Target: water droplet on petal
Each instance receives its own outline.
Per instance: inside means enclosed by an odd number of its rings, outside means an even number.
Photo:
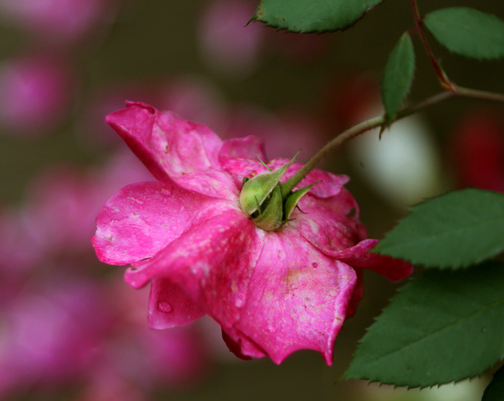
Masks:
[[[173,311],[173,307],[167,302],[159,302],[157,306],[158,310],[164,313],[170,313]]]
[[[318,263],[314,262],[313,261],[312,265],[315,269],[316,268],[318,267]]]
[[[268,324],[268,328],[267,326],[268,331],[273,333],[274,332],[276,331],[275,327],[271,324]]]

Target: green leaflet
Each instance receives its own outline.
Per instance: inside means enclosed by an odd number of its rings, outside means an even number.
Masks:
[[[344,377],[362,379],[400,386],[425,387],[460,380],[480,374],[498,362],[504,353],[504,326],[502,322],[504,314],[504,263],[491,262],[465,270],[449,271],[429,270],[402,288],[364,336]]]
[[[293,32],[301,32],[301,33],[334,31],[344,29],[352,25],[365,14],[383,0],[262,0],[259,4],[252,19],[263,22],[268,26],[284,29]]]
[[[428,267],[453,268],[465,267],[482,261],[499,253],[504,250],[504,194],[474,189],[464,190],[451,192],[413,207],[410,214],[400,221],[396,227],[390,231],[373,251],[379,253],[404,259],[416,264],[422,264]]]
[[[398,108],[410,90],[414,75],[415,63],[415,55],[412,41],[409,34],[406,32],[401,37],[389,56],[384,72],[381,85],[381,91],[382,99],[385,109],[387,122],[391,120],[395,114]]]
[[[427,14],[424,19],[424,23],[427,28],[440,43],[453,52],[467,57],[479,59],[492,59],[504,57],[504,22],[492,14],[488,14],[471,8],[461,7],[455,7],[438,10]]]

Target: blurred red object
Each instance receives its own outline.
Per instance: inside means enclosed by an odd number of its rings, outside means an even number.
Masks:
[[[504,119],[500,113],[489,108],[477,108],[469,111],[453,130],[451,137],[450,145],[454,166],[455,183],[459,187],[473,187],[495,191],[504,192]]]

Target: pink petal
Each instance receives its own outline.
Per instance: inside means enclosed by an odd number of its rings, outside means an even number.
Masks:
[[[321,198],[328,198],[337,195],[341,190],[345,184],[349,181],[349,177],[345,175],[336,175],[319,169],[315,169],[307,175],[298,185],[295,189],[307,186],[313,183],[317,183],[310,191],[311,195]],[[287,174],[286,178],[290,178]]]
[[[213,196],[224,197],[237,193],[234,182],[226,173],[211,170],[222,170],[217,156],[223,143],[218,136],[206,126],[187,121],[170,112],[157,111],[154,107],[141,103],[128,102],[126,109],[109,114],[106,119],[107,123],[118,133],[158,180],[165,181],[172,179],[186,188],[196,190],[206,188],[203,193]],[[192,185],[194,181],[186,179],[186,175],[198,176],[196,185]]]
[[[261,160],[266,162],[267,160],[264,148],[264,141],[254,136],[248,136],[244,138],[235,138],[224,141],[219,154],[219,161],[223,164],[230,159],[235,159],[239,158],[250,159],[256,161]]]
[[[170,244],[151,259],[136,264],[125,273],[126,282],[137,289],[153,279],[165,278],[184,289],[195,304],[206,305],[206,312],[221,324],[224,328],[229,327],[239,318],[239,310],[244,303],[252,267],[259,256],[262,242],[253,223],[238,210],[227,210],[199,224],[195,224],[179,238]]]
[[[225,172],[214,170],[208,170],[204,172],[197,172],[184,175],[176,179],[177,184],[183,187],[201,194],[233,201],[238,205],[239,187],[240,189],[241,182],[237,182],[232,176]]]
[[[362,269],[358,268],[353,268],[357,276],[357,281],[351,298],[348,305],[347,312],[347,318],[353,317],[356,312],[357,307],[363,295],[363,274]]]
[[[364,268],[376,271],[379,274],[394,282],[401,280],[409,276],[413,273],[413,267],[410,263],[403,260],[375,253],[369,252],[380,242],[375,239],[367,239],[360,242],[356,246],[332,253],[334,257],[356,268]]]
[[[268,171],[261,162],[257,158],[256,160],[245,158],[231,158],[227,159],[222,159],[223,169],[231,174],[235,179],[235,183],[240,189],[242,184],[244,177],[252,177],[257,174],[262,173]]]
[[[332,362],[333,343],[347,315],[347,307],[352,297],[357,279],[355,271],[344,263],[330,259],[314,248],[295,231],[286,229],[277,233],[267,233],[264,248],[250,281],[247,301],[243,308],[240,319],[228,333],[236,343],[240,344],[242,354],[254,356],[254,350],[249,350],[249,344],[254,344],[255,349],[263,349],[275,363],[280,364],[289,354],[301,349],[312,349],[321,353],[329,366]]]
[[[92,241],[98,256],[101,261],[111,264],[120,265],[135,262],[152,256],[182,234],[197,218],[199,212],[204,213],[205,208],[216,203],[215,199],[207,197],[198,193],[186,190],[172,183],[145,182],[130,185],[124,188],[108,201],[97,218],[97,229]]]
[[[200,171],[204,171],[211,168],[220,169],[220,164],[218,160],[218,155],[222,145],[222,141],[211,129],[204,125],[188,121],[171,112],[157,112],[156,122],[153,132],[161,140],[158,144],[165,169],[171,175],[175,176],[192,172]]]
[[[343,189],[338,195],[328,198],[322,199],[311,196],[311,192],[304,196],[299,203],[300,210],[295,210],[291,216],[293,220],[289,223],[308,241],[319,250],[329,256],[333,257],[334,252],[351,247],[365,237],[365,229],[355,216],[349,213],[358,206],[347,190]]]
[[[398,281],[411,275],[413,268],[411,264],[402,260],[378,254],[370,253],[371,249],[375,247],[378,241],[371,239],[363,239],[367,236],[365,227],[358,221],[357,216],[350,213],[352,209],[357,208],[356,200],[343,188],[341,193],[333,197],[325,199],[317,199],[309,194],[302,198],[299,204],[301,211],[297,210],[292,214],[293,222],[287,223],[300,232],[303,237],[327,256],[344,262],[356,268],[364,268],[373,270],[392,281]]]
[[[159,329],[165,329],[185,325],[203,316],[206,312],[200,306],[194,303],[183,289],[168,279],[153,279],[149,299],[149,311],[148,320],[150,328]]]
[[[136,104],[128,104],[127,108],[110,114],[106,116],[105,120],[121,137],[136,155],[145,165],[158,180],[164,181],[168,180],[168,175],[161,164],[158,160],[158,155],[154,149],[156,138],[152,138],[152,132],[157,111],[156,109],[145,104],[138,103]]]

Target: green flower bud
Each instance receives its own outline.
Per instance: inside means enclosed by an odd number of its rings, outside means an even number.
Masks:
[[[273,231],[278,229],[289,219],[299,200],[315,184],[312,184],[304,188],[289,192],[283,195],[283,189],[280,180],[296,157],[277,170],[263,173],[251,178],[245,178],[243,184],[242,190],[239,197],[240,206],[243,212],[250,216],[255,225],[267,231]]]
[[[256,211],[260,211],[261,207],[277,185],[279,184],[281,178],[291,164],[295,160],[293,159],[277,170],[263,173],[244,181],[243,187],[239,197],[239,201],[242,211],[249,215],[253,215]]]
[[[269,199],[267,204],[263,211],[254,218],[253,219],[255,225],[267,231],[273,231],[281,227],[284,222],[283,219],[283,202],[281,190],[280,185],[277,185],[272,192]]]

